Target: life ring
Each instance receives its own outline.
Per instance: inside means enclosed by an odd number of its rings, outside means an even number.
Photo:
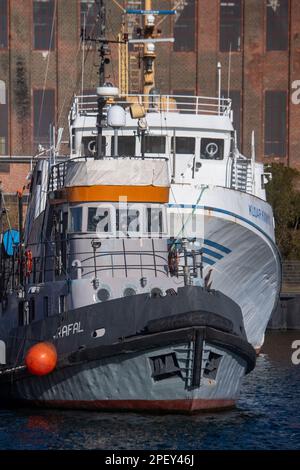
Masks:
[[[170,250],[168,256],[168,265],[169,271],[171,275],[177,275],[178,273],[179,261],[180,259],[179,254],[177,250]]]
[[[25,274],[28,278],[32,272],[33,261],[32,254],[31,250],[26,250],[25,253]]]

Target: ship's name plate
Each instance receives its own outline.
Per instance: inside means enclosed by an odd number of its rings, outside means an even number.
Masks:
[[[269,225],[271,225],[271,216],[263,210],[260,208],[253,205],[249,205],[249,215],[250,215],[255,218],[260,220],[265,223]]]
[[[57,329],[56,333],[53,338],[55,339],[67,337],[75,334],[79,334],[84,332],[85,331],[81,328],[81,324],[80,321],[78,322],[76,322],[61,326]]]

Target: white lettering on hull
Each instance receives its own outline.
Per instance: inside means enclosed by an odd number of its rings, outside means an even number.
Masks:
[[[56,333],[53,338],[56,339],[67,337],[69,337],[71,335],[83,333],[84,331],[81,327],[80,320],[79,322],[69,323],[71,324],[61,326],[57,329]]]

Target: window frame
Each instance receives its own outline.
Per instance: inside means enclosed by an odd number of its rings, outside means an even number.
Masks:
[[[79,0],[78,5],[78,25],[79,33],[80,35],[83,28],[82,19],[82,12],[81,8],[82,4],[86,3],[92,3],[92,0],[89,2],[89,0],[85,1]],[[95,5],[95,0],[94,1],[93,1]],[[97,28],[94,29],[97,30]]]
[[[267,53],[274,52],[285,53],[289,50],[290,46],[290,22],[291,8],[291,4],[290,0],[287,0],[287,36],[286,40],[287,44],[285,49],[269,49],[268,46],[268,8],[270,9],[271,7],[267,5],[267,1],[265,4],[264,13],[265,22],[264,20],[265,32],[264,36],[265,46],[265,52]]]
[[[173,53],[195,53],[197,50],[198,46],[197,44],[198,26],[197,9],[198,11],[197,4],[197,0],[192,0],[194,4],[194,13],[193,17],[194,21],[193,23],[194,27],[194,39],[193,48],[191,49],[184,49],[186,48],[176,49],[176,37],[175,39],[176,34],[175,27],[176,29],[175,19],[173,22],[173,35],[175,40],[173,46]],[[189,30],[189,26],[184,27]],[[189,2],[191,0],[186,0]],[[182,36],[182,32],[181,30],[181,34]]]
[[[39,143],[37,140],[35,134],[35,104],[34,100],[35,92],[39,91],[43,92],[43,89],[39,87],[34,87],[32,90],[32,142],[34,147],[40,143],[41,144],[47,144],[50,142],[45,142],[43,138],[45,137],[39,134]],[[56,125],[57,115],[56,89],[54,88],[49,87],[44,90],[45,92],[49,91],[53,92],[53,116],[54,120],[53,124],[54,126]],[[50,140],[50,136],[49,134],[49,138]],[[41,116],[43,113],[42,111]],[[43,106],[44,108],[44,103]],[[40,110],[39,113],[40,115]]]
[[[240,0],[241,4],[240,26],[240,43],[239,48],[240,49],[236,50],[231,49],[231,53],[234,54],[239,54],[243,52],[244,32],[244,1]],[[218,22],[218,52],[222,54],[224,53],[227,54],[230,52],[230,48],[225,50],[221,50],[221,4],[223,0],[219,0],[218,17],[219,21]]]
[[[32,0],[32,50],[35,51],[47,51],[54,52],[57,48],[57,14],[56,1],[54,0]],[[54,20],[54,28],[52,40],[51,44],[50,45],[50,40],[47,48],[36,47],[35,42],[36,44],[35,37],[36,39],[35,31],[35,27],[36,25],[34,15],[35,17],[35,13],[34,8],[35,3],[47,3],[45,2],[52,3],[53,5],[53,15],[55,19]],[[53,20],[52,18],[52,22],[49,22],[50,30],[50,39],[51,41],[51,36],[52,24]]]
[[[6,11],[6,22],[3,23],[6,25],[6,34],[4,40],[3,46],[1,46],[1,41],[0,44],[0,51],[4,50],[3,51],[8,49],[9,45],[9,35],[10,31],[9,30],[10,26],[9,17],[9,0],[3,0],[5,1]],[[1,23],[0,25],[1,27]]]
[[[276,89],[264,89],[263,108],[263,154],[264,158],[271,159],[273,158],[286,159],[288,155],[288,131],[289,121],[288,117],[289,95],[288,90]],[[283,156],[277,153],[271,153],[267,154],[266,151],[266,99],[267,93],[271,92],[276,93],[284,93],[286,101],[285,102],[285,123],[284,130],[285,134],[284,149],[285,151]],[[268,141],[269,144],[274,141]]]
[[[79,233],[83,233],[86,231],[85,228],[86,223],[85,222],[85,210],[84,212],[85,207],[83,206],[71,206],[69,207],[68,216],[68,225],[67,232],[73,234]],[[76,209],[81,211],[81,230],[75,230],[72,228],[71,230],[71,222],[73,219],[72,214],[72,210],[76,210]]]
[[[8,94],[7,85],[5,80],[0,79],[0,83],[2,82],[4,85],[5,101],[4,105],[3,103],[1,104],[0,102],[0,106],[3,106],[4,111],[3,112],[5,118],[4,125],[6,133],[4,136],[6,140],[4,144],[4,153],[0,153],[0,157],[5,155],[9,155],[10,134],[9,117],[9,111]],[[3,120],[0,121],[3,122]]]

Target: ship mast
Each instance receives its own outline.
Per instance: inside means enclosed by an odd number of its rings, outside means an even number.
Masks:
[[[105,83],[105,64],[109,63],[109,59],[106,57],[109,53],[108,48],[108,43],[105,39],[106,25],[106,11],[105,0],[97,0],[98,5],[99,17],[98,19],[99,23],[99,51],[100,55],[99,74],[99,87],[103,87]],[[98,103],[97,126],[97,137],[96,154],[96,158],[99,159],[103,158],[102,143],[102,133],[103,121],[104,117],[103,112],[106,102],[105,98],[102,96],[98,96],[97,105]]]
[[[137,15],[136,14],[145,16],[144,17],[143,39],[130,39],[128,43],[139,43],[143,44],[143,76],[144,78],[143,85],[144,103],[147,110],[149,102],[149,96],[155,85],[155,77],[154,62],[156,58],[155,48],[155,44],[159,42],[174,42],[174,38],[159,38],[160,31],[156,30],[155,23],[155,17],[158,15],[176,15],[176,9],[168,10],[152,10],[152,0],[145,0],[145,10],[126,9],[127,14]]]
[[[144,62],[144,76],[143,95],[149,95],[150,91],[154,87],[155,81],[154,62],[156,57],[154,43],[149,43],[145,42],[144,45],[143,64]],[[144,39],[154,39],[155,17],[152,15],[144,15]],[[151,11],[152,7],[152,0],[145,0],[145,11]]]

